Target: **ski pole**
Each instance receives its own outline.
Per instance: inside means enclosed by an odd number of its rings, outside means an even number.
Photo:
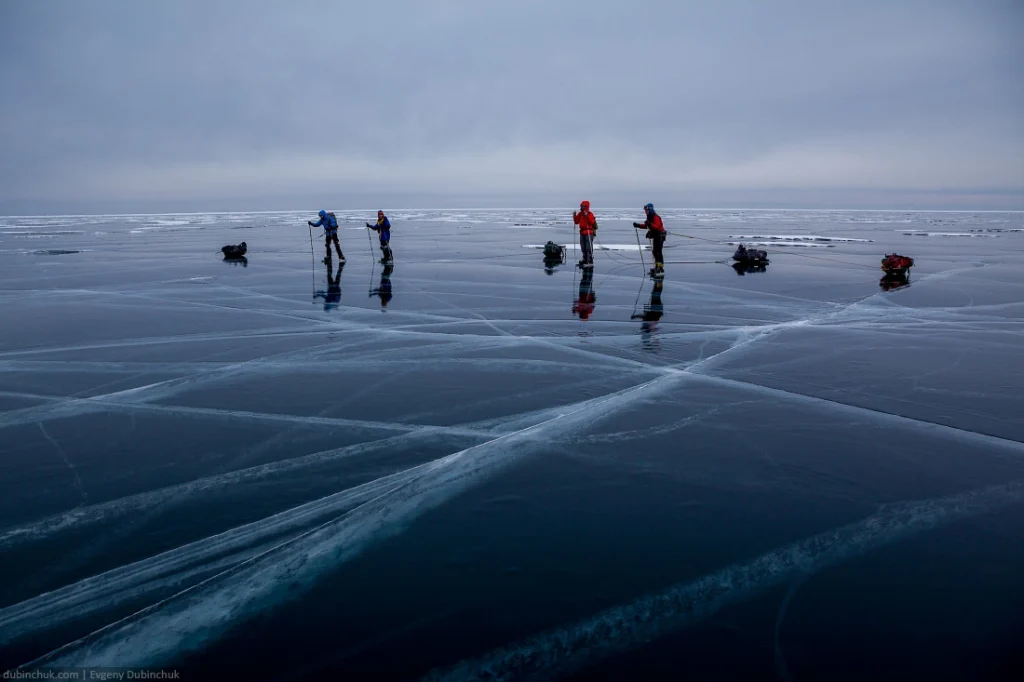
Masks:
[[[311,267],[312,289],[314,298],[315,300],[315,257],[313,247],[313,242],[311,229],[311,225],[308,220],[307,222],[309,233],[311,252]]]
[[[639,241],[639,237],[638,228],[634,227],[635,232],[638,246],[638,251],[639,249],[642,265],[646,273],[646,265],[641,244]]]
[[[368,231],[367,233],[368,239],[368,243],[370,247],[371,261],[373,262],[374,260],[373,255],[372,238],[369,231],[371,227],[367,226]]]

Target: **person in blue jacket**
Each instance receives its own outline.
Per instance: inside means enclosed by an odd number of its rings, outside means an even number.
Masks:
[[[321,209],[318,214],[320,219],[317,222],[307,221],[311,227],[316,227],[323,226],[326,239],[325,245],[326,249],[326,254],[323,263],[331,263],[331,245],[333,241],[340,263],[344,263],[346,260],[342,252],[338,236],[338,223],[335,214]]]
[[[389,245],[390,239],[390,232],[391,226],[389,220],[380,209],[377,214],[377,219],[376,226],[366,222],[366,227],[379,233],[380,247],[382,253],[382,257],[379,262],[383,264],[393,263],[393,255]]]

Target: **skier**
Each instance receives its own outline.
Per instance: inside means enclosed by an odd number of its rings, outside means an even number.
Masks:
[[[379,233],[380,247],[382,253],[382,257],[379,262],[383,264],[393,263],[393,255],[389,245],[390,239],[390,232],[391,226],[389,221],[381,209],[377,213],[377,221],[376,226],[366,222],[366,227]]]
[[[326,255],[323,262],[328,264],[331,263],[331,245],[332,241],[339,258],[339,262],[344,263],[346,260],[342,252],[338,236],[338,223],[335,214],[321,209],[318,214],[320,219],[317,222],[307,221],[311,227],[316,227],[323,226],[326,239],[325,245],[326,251]]]
[[[662,219],[654,210],[653,204],[647,203],[644,207],[646,218],[644,223],[633,222],[633,226],[638,229],[643,228],[647,229],[646,237],[652,240],[652,246],[655,264],[650,273],[652,277],[664,277],[663,258],[663,253],[662,249],[665,241],[666,233]]]
[[[596,231],[598,227],[595,216],[590,211],[590,201],[581,201],[579,213],[574,211],[573,216],[573,220],[574,224],[579,226],[580,236],[580,245],[582,253],[582,259],[578,265],[582,268],[589,269],[594,267],[593,252],[593,242]]]

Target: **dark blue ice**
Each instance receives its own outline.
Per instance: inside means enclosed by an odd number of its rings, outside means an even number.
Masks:
[[[316,212],[0,218],[0,666],[170,666],[199,676],[248,675],[255,679],[1008,679],[1023,671],[1024,568],[1024,213],[667,210],[666,280],[646,278],[631,225],[640,212],[595,208],[601,223],[592,278],[576,271],[570,210],[390,211],[395,268],[384,270],[363,225],[375,212],[338,211],[345,266],[322,264],[323,243],[310,247],[305,220]],[[894,251],[916,258],[908,282],[881,281],[879,260]],[[740,241],[769,251],[767,268],[732,268],[728,259]],[[565,263],[545,263],[539,246],[550,240],[571,246]],[[219,247],[246,241],[247,260],[224,261]]]

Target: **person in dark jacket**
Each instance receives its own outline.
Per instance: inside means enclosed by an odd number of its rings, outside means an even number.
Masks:
[[[391,225],[388,219],[380,209],[377,213],[377,219],[376,226],[366,222],[366,227],[379,233],[380,247],[382,253],[382,257],[379,262],[383,264],[393,263],[393,254],[389,246]]]
[[[325,244],[326,254],[323,263],[331,263],[331,247],[332,241],[338,256],[339,262],[344,263],[346,260],[342,252],[338,236],[338,223],[335,214],[321,209],[318,214],[320,219],[317,222],[307,221],[311,227],[323,227],[326,240]]]
[[[662,219],[654,210],[653,204],[649,203],[644,206],[645,216],[645,222],[641,223],[634,222],[633,226],[638,229],[643,228],[647,229],[646,237],[652,240],[652,247],[655,263],[650,273],[653,277],[660,277],[664,275],[664,271],[663,246],[665,241],[666,233]]]

